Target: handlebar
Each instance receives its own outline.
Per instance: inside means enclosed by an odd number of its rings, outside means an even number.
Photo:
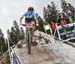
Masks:
[[[26,24],[21,24],[21,26],[26,26]],[[38,24],[35,26],[40,26]]]

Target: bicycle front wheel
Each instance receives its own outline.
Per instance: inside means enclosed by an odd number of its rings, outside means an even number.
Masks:
[[[29,30],[28,37],[28,54],[31,54],[31,47],[32,37],[31,30]]]

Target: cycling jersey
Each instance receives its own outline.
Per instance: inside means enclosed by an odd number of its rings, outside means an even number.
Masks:
[[[25,18],[25,22],[29,23],[30,22],[34,21],[36,18],[36,14],[37,13],[33,12],[31,14],[28,12],[24,13],[23,15]]]

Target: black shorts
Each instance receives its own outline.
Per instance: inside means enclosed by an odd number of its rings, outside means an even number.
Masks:
[[[25,18],[25,23],[32,23],[30,22],[35,21],[35,19],[33,18]]]

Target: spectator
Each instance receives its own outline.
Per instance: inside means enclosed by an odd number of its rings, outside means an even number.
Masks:
[[[67,24],[68,22],[64,14],[62,13],[59,17],[57,21],[57,23],[58,23],[62,26]]]
[[[52,21],[51,22],[51,26],[53,31],[53,35],[56,29],[56,23]]]
[[[74,18],[74,13],[73,15],[72,11],[69,10],[67,13],[67,18],[69,19],[69,23],[73,23],[74,21],[73,16]]]

